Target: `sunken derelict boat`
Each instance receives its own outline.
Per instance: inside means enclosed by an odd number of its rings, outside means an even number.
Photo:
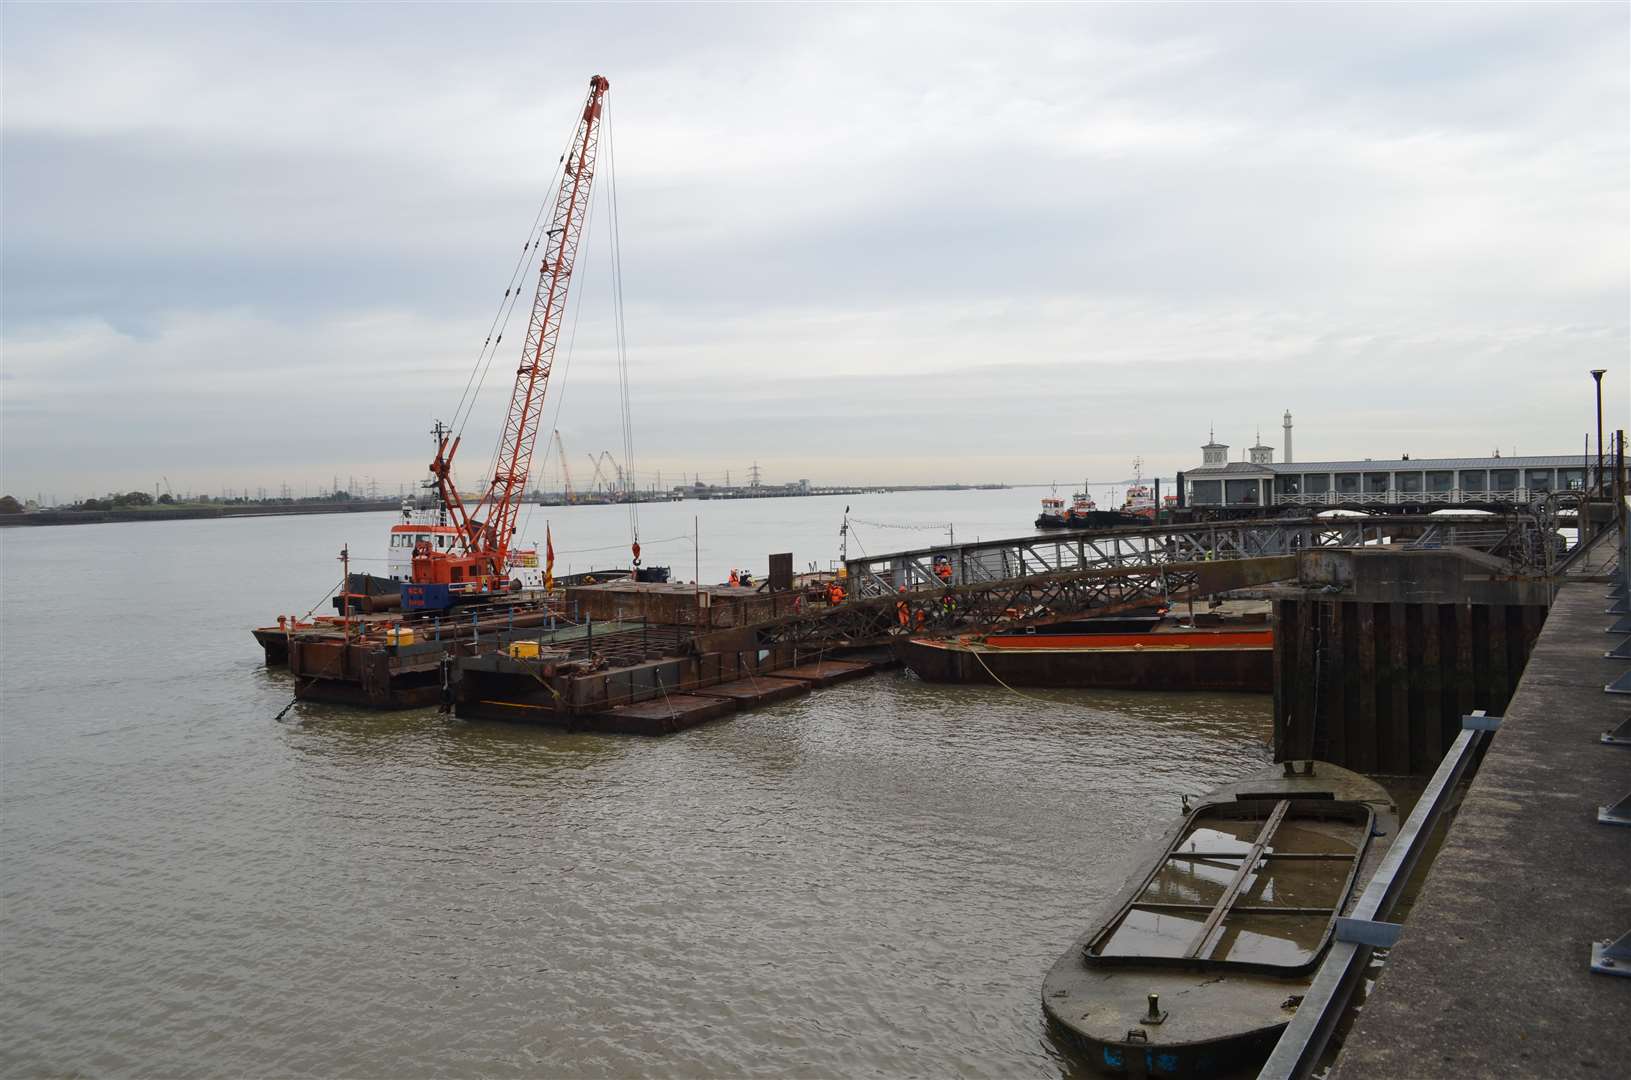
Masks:
[[[1360,775],[1319,761],[1278,766],[1212,791],[1148,851],[1123,889],[1105,905],[1087,932],[1051,967],[1043,986],[1043,1005],[1050,1029],[1102,1071],[1135,1076],[1206,1076],[1264,1060],[1305,993],[1331,939],[1336,918],[1350,910],[1397,832],[1397,810],[1383,787]]]

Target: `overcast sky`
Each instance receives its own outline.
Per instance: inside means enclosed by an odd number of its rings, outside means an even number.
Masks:
[[[311,485],[372,475],[391,490],[423,473],[433,418],[450,418],[592,74],[610,78],[638,470],[741,480],[756,459],[766,480],[1107,481],[1196,465],[1210,423],[1237,454],[1259,430],[1278,448],[1281,412],[1293,410],[1299,459],[1577,451],[1592,424],[1590,367],[1607,367],[1607,426],[1627,426],[1628,308],[1631,304],[1631,6],[1593,5],[907,7],[793,6],[5,6],[3,18],[3,490],[84,495],[169,481],[177,491]],[[558,424],[575,470],[620,440],[612,358],[607,213],[598,208],[577,272],[583,307]],[[472,420],[461,478],[476,481],[501,421],[522,336],[522,312]]]

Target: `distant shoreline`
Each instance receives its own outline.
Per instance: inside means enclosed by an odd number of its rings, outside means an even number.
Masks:
[[[240,504],[177,506],[154,505],[101,510],[45,510],[0,516],[0,528],[183,520],[380,512],[401,510],[401,499],[381,499],[301,504]],[[718,495],[688,498],[682,501],[734,501],[747,498],[784,498],[871,492],[996,490],[1049,486],[1044,484],[951,484],[939,485],[880,486],[840,491],[813,491],[807,494],[782,492],[772,495]],[[586,502],[577,505],[625,505],[611,502]],[[561,505],[546,499],[536,505],[547,506]],[[637,503],[674,500],[641,500]]]
[[[357,513],[368,513],[400,510],[401,499],[389,499],[289,505],[265,504],[182,506],[155,506],[101,510],[44,510],[20,514],[0,515],[0,528],[203,519]]]

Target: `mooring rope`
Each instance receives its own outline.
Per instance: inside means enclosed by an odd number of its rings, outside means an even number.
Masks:
[[[976,649],[970,647],[969,651],[981,665],[989,676],[1001,686],[1018,696],[1043,703],[1062,707],[1064,703],[1027,694],[1017,690],[1005,682],[992,671]]]

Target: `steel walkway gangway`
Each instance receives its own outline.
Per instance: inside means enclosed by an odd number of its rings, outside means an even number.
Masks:
[[[1394,544],[1411,547],[1465,547],[1508,559],[1518,571],[1542,569],[1561,543],[1551,522],[1543,515],[1521,511],[1502,515],[1493,514],[1302,517],[1126,527],[1077,531],[937,546],[846,560],[846,589],[855,600],[890,596],[903,587],[910,591],[954,585],[982,585],[1015,579],[1088,570],[1143,567],[1289,555],[1313,548]]]
[[[1139,566],[1109,566],[1025,575],[960,585],[946,585],[937,578],[933,586],[858,599],[749,626],[759,648],[787,645],[810,651],[884,644],[908,634],[915,637],[949,637],[1001,628],[1010,631],[1075,618],[1112,615],[1280,581],[1295,575],[1295,558],[1286,555],[1192,562],[1162,562]]]

